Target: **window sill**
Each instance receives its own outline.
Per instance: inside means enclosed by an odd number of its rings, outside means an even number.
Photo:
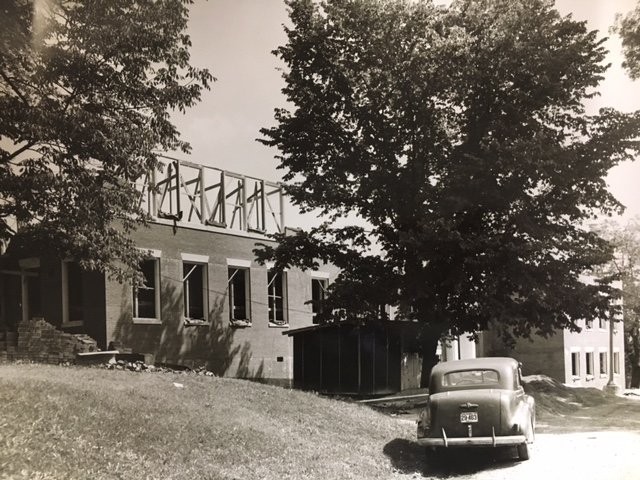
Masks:
[[[252,323],[250,319],[241,320],[239,319],[230,319],[230,323],[231,327],[238,328],[244,328],[251,327]]]
[[[133,321],[134,324],[155,325],[160,325],[162,324],[161,320],[160,320],[156,318],[142,318],[134,317],[132,321]]]
[[[586,381],[592,381],[594,380],[594,376],[590,374],[587,374],[586,379]]]
[[[209,322],[203,319],[194,319],[186,318],[183,320],[184,326],[210,326]]]
[[[287,323],[279,323],[269,322],[268,326],[270,327],[268,328],[289,328],[289,324]]]
[[[85,323],[81,320],[77,321],[73,321],[67,322],[62,323],[61,328],[67,328],[82,327],[84,324]]]

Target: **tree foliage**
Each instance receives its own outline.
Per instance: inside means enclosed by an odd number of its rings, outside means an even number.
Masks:
[[[640,2],[634,9],[623,16],[619,15],[617,19],[616,24],[613,29],[614,32],[619,34],[622,40],[623,53],[625,58],[623,65],[632,79],[636,80],[640,78]]]
[[[190,146],[181,139],[169,116],[172,110],[182,111],[196,103],[213,78],[207,70],[189,65],[190,38],[185,34],[190,1],[176,0],[44,1],[10,0],[2,3],[0,20],[0,240],[17,239],[15,224],[19,225],[20,244],[25,248],[78,259],[86,268],[106,270],[121,276],[137,263],[140,256],[128,234],[145,221],[144,212],[139,209],[140,193],[133,183],[158,164],[158,152],[174,150],[188,151]]]
[[[640,387],[640,218],[636,217],[624,223],[612,220],[602,221],[594,226],[595,230],[615,247],[615,255],[609,263],[601,266],[598,273],[603,276],[607,275],[614,276],[622,283],[622,291],[625,349],[626,372],[630,379],[630,387],[635,388]]]
[[[581,226],[596,214],[614,214],[624,208],[607,190],[604,178],[610,168],[638,152],[639,117],[604,108],[596,115],[586,115],[582,101],[593,96],[606,70],[603,41],[583,23],[561,15],[545,0],[460,0],[444,8],[427,1],[289,0],[291,26],[286,27],[287,43],[273,52],[285,63],[283,91],[291,107],[275,110],[276,126],[262,129],[263,143],[277,148],[289,196],[304,211],[317,211],[328,220],[320,226],[290,235],[276,235],[279,247],[262,246],[256,253],[260,259],[315,269],[318,261],[330,262],[342,269],[327,298],[330,320],[385,318],[380,304],[397,305],[399,317],[424,321],[432,334],[474,332],[493,324],[506,339],[533,334],[549,335],[557,328],[577,329],[576,320],[606,315],[613,290],[607,283],[584,282],[581,274],[613,258],[609,243]],[[341,228],[337,220],[350,213],[361,217],[366,223]]]

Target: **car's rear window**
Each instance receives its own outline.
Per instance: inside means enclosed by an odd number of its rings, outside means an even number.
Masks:
[[[497,385],[499,382],[499,375],[496,370],[484,369],[476,369],[472,370],[455,371],[444,374],[442,378],[442,386],[447,387],[466,386]]]

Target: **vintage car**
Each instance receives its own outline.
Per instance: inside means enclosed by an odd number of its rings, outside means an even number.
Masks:
[[[526,460],[530,457],[528,445],[534,442],[535,418],[535,406],[534,399],[525,393],[521,381],[521,371],[519,362],[511,358],[493,357],[441,362],[432,369],[430,380],[428,404],[420,413],[417,434],[419,443],[431,447],[433,452],[441,448],[485,446],[491,447],[516,446],[520,460]]]

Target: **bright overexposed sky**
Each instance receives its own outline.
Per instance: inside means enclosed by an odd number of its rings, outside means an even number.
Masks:
[[[191,11],[189,32],[193,41],[192,64],[209,68],[217,79],[210,91],[204,94],[202,102],[183,115],[176,115],[174,119],[185,140],[189,141],[193,147],[191,161],[270,180],[281,180],[282,171],[277,170],[276,151],[257,142],[260,128],[273,125],[273,109],[285,104],[280,91],[283,85],[278,61],[270,51],[287,41],[281,24],[288,22],[286,7],[283,0],[197,0]],[[635,4],[635,0],[556,0],[556,8],[563,14],[572,14],[574,19],[587,21],[590,28],[599,30],[602,37],[610,37],[606,44],[610,52],[609,61],[612,65],[599,90],[601,95],[588,104],[588,110],[595,113],[598,108],[608,106],[624,111],[640,110],[640,82],[632,82],[621,68],[621,47],[619,39],[608,31],[618,13],[627,13]],[[627,215],[640,215],[640,161],[618,166],[612,170],[607,180],[613,193],[627,208]],[[290,206],[287,210],[288,225],[294,226],[305,223]]]

